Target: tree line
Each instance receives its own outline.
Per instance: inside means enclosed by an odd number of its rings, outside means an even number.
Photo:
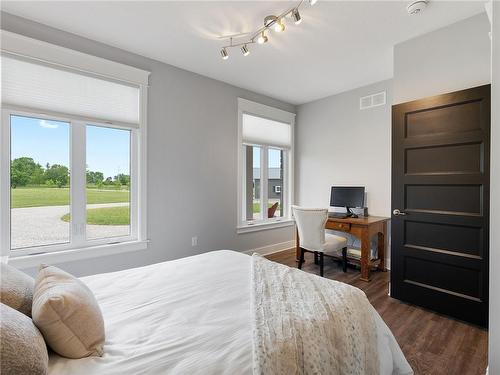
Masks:
[[[61,188],[68,185],[70,173],[68,167],[58,164],[51,164],[47,163],[44,167],[29,157],[20,157],[11,161],[11,187],[13,188],[31,185],[45,185],[50,187],[55,186]],[[118,187],[130,185],[130,176],[121,173],[113,177],[104,178],[104,173],[97,171],[86,170],[86,180],[87,184],[92,184],[99,188],[105,185],[114,185]]]

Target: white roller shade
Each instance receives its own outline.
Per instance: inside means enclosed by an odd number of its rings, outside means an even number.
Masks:
[[[140,93],[139,88],[115,82],[88,76],[77,72],[62,70],[57,68],[17,59],[2,55],[2,103],[70,115],[80,116],[86,118],[128,124],[138,127],[139,121],[139,101]]]
[[[281,148],[291,148],[291,128],[290,124],[271,120],[247,114],[243,114],[242,123],[242,133],[243,143],[273,146]]]

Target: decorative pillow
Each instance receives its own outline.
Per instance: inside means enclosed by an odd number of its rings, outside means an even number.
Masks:
[[[1,262],[0,274],[1,278],[0,285],[0,301],[14,309],[19,311],[28,316],[31,317],[32,303],[34,284],[34,279],[26,274],[7,264]]]
[[[62,356],[70,358],[81,358],[91,356],[101,356],[103,352],[103,346],[105,339],[105,334],[103,318],[96,299],[88,287],[78,279],[68,273],[61,270],[56,267],[42,265],[36,280],[33,301],[33,321],[42,333],[48,346],[57,353]]]
[[[18,311],[2,303],[0,305],[0,353],[1,361],[0,366],[2,374],[9,375],[44,375],[48,373],[48,354],[46,345],[42,335],[30,318]]]

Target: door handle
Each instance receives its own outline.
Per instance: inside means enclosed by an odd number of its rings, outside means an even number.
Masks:
[[[406,215],[406,213],[401,211],[398,209],[394,209],[393,211],[393,215],[396,216],[402,216]]]

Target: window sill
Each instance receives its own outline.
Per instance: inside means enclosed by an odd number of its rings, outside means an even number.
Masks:
[[[143,250],[147,250],[149,241],[133,241],[114,244],[107,244],[89,247],[60,251],[49,252],[41,254],[22,256],[17,256],[9,257],[8,264],[9,264],[17,268],[21,268],[37,267],[42,263],[54,264],[93,258]]]
[[[291,226],[295,224],[295,221],[292,219],[284,219],[277,221],[268,221],[251,224],[242,224],[237,227],[237,233],[239,234],[258,231],[267,230]]]

